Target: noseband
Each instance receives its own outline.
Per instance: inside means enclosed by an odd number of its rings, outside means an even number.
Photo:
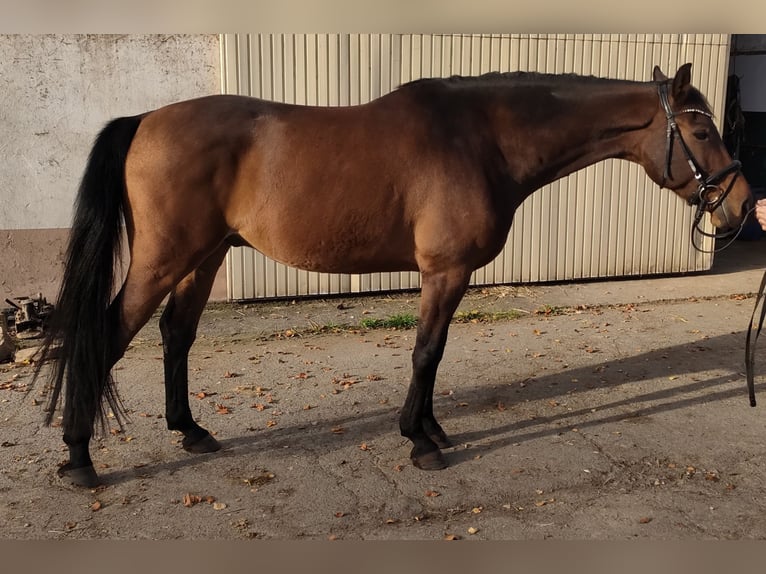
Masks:
[[[698,184],[697,190],[688,200],[688,204],[697,207],[692,228],[692,242],[695,248],[702,251],[695,243],[694,236],[695,231],[704,236],[716,238],[725,238],[735,234],[735,238],[740,233],[747,218],[743,218],[743,222],[737,230],[731,230],[722,234],[711,234],[703,231],[699,226],[705,211],[713,211],[721,206],[725,217],[726,213],[723,201],[732,190],[735,182],[741,171],[741,161],[733,160],[728,166],[710,175],[703,169],[686,143],[675,120],[676,116],[686,113],[697,113],[712,118],[712,114],[708,111],[700,108],[690,107],[674,112],[670,107],[667,83],[661,83],[658,88],[661,105],[665,112],[667,120],[666,145],[666,159],[663,177],[663,185],[671,177],[671,168],[673,144],[673,138],[677,137],[693,175]],[[719,184],[732,173],[736,174],[724,191]]]

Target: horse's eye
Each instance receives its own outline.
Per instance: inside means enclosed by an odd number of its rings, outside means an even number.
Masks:
[[[692,133],[697,140],[703,141],[707,140],[709,136],[707,130],[698,130]]]

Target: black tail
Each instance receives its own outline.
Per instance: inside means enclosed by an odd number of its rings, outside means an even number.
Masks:
[[[100,414],[100,422],[105,425],[107,413],[104,398],[120,424],[123,412],[110,374],[114,354],[109,341],[113,341],[116,313],[107,311],[112,300],[116,265],[121,255],[123,207],[125,191],[125,159],[141,120],[141,116],[114,119],[99,134],[92,149],[76,200],[74,216],[66,257],[63,280],[37,364],[36,377],[46,362],[52,362],[50,377],[46,424],[51,423],[63,389],[65,398],[63,429],[93,429],[95,421],[94,413]]]

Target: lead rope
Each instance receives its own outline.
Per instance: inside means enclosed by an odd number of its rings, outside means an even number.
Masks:
[[[760,285],[752,315],[748,327],[746,339],[746,360],[745,360],[747,384],[751,408],[756,405],[754,382],[755,347],[766,317],[766,305],[764,305],[764,292],[766,289],[766,272],[765,272]],[[752,337],[754,320],[758,311],[759,305],[761,306],[757,329]]]

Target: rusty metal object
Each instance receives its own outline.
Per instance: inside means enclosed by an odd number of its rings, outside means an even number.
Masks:
[[[38,294],[37,298],[23,297],[18,297],[13,300],[9,299],[4,300],[12,307],[3,309],[3,314],[8,326],[8,330],[18,339],[33,339],[41,337],[45,329],[47,321],[53,310],[53,305],[49,304],[42,294]]]

